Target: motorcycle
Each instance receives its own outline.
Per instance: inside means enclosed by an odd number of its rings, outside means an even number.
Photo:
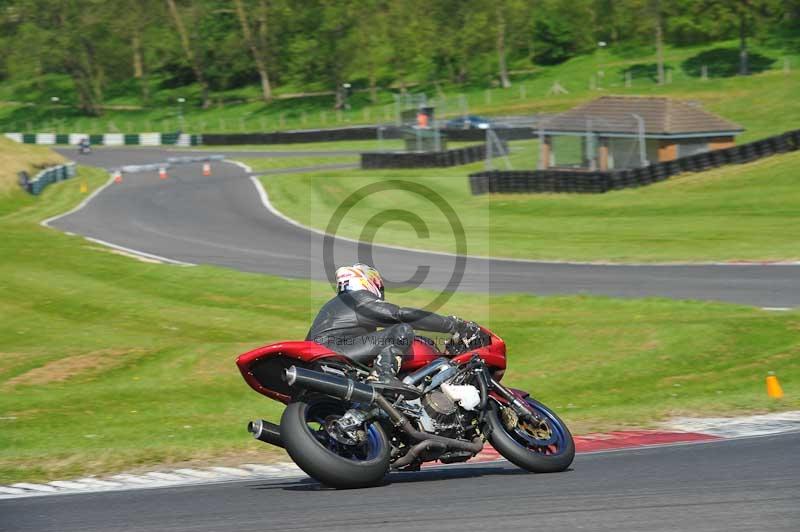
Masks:
[[[506,459],[523,469],[537,473],[561,472],[567,469],[573,461],[575,450],[573,438],[565,423],[550,409],[523,391],[503,386],[500,382],[506,370],[506,346],[502,339],[487,329],[476,325],[469,337],[452,335],[441,351],[433,340],[418,335],[403,361],[398,376],[404,382],[401,387],[367,381],[370,369],[322,345],[308,341],[287,341],[264,346],[240,355],[236,363],[247,384],[256,391],[286,405],[279,425],[263,420],[249,421],[247,429],[256,439],[285,449],[293,461],[305,472],[325,485],[340,489],[368,487],[380,484],[389,470],[416,471],[425,462],[455,463],[468,461],[479,453],[487,441]]]

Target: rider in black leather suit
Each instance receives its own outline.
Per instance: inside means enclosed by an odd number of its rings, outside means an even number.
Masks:
[[[414,329],[445,333],[455,333],[465,329],[469,323],[453,316],[445,316],[419,309],[401,307],[382,300],[382,280],[379,293],[375,293],[367,289],[346,290],[339,286],[339,293],[323,306],[313,322],[306,339],[325,345],[359,363],[367,364],[374,359],[373,379],[388,384],[396,384],[396,375],[403,356],[408,353],[414,339]],[[345,269],[369,268],[380,279],[376,271],[369,266],[358,264]]]

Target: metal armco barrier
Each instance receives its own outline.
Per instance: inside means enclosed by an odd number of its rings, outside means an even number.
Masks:
[[[31,194],[36,195],[40,194],[47,186],[53,183],[74,177],[76,173],[76,163],[67,163],[67,164],[50,167],[43,170],[36,174],[33,178],[29,178],[26,172],[20,172],[20,184],[25,190]]]
[[[672,176],[685,172],[699,172],[731,164],[739,164],[751,162],[763,158],[800,149],[800,130],[793,130],[779,135],[737,146],[707,152],[653,164],[645,167],[606,171],[542,170],[507,171],[486,171],[474,173],[469,176],[470,187],[473,195],[492,193],[526,193],[549,192],[584,193],[602,193],[615,190],[645,186],[668,179]]]
[[[467,164],[484,160],[487,154],[486,143],[457,149],[434,152],[369,152],[361,154],[361,169],[409,168],[432,167],[446,167]],[[507,142],[501,141],[503,153],[508,153]]]

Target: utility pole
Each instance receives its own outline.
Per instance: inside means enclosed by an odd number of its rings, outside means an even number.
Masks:
[[[645,137],[645,124],[643,119],[640,115],[633,113],[631,114],[637,122],[638,128],[639,145],[639,149],[640,163],[642,167],[647,166],[648,163],[646,154]]]
[[[182,97],[178,97],[180,98],[177,98],[178,106],[178,112],[180,127],[181,132],[183,133],[185,128],[184,125],[183,104],[185,103],[186,99]]]

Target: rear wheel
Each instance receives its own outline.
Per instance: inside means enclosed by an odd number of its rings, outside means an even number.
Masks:
[[[350,439],[340,434],[333,436],[331,432],[334,422],[345,414],[348,408],[347,404],[325,396],[315,396],[290,403],[284,412],[281,421],[281,434],[286,450],[294,462],[310,476],[331,487],[343,489],[373,486],[381,482],[388,471],[390,456],[390,445],[384,431],[378,423],[368,423],[357,439]]]
[[[551,409],[531,398],[524,399],[534,416],[534,420],[521,420],[512,408],[494,403],[487,414],[487,420],[491,428],[490,443],[502,456],[518,466],[531,472],[542,473],[560,472],[566,470],[574,459],[575,450],[573,438],[566,425]]]

